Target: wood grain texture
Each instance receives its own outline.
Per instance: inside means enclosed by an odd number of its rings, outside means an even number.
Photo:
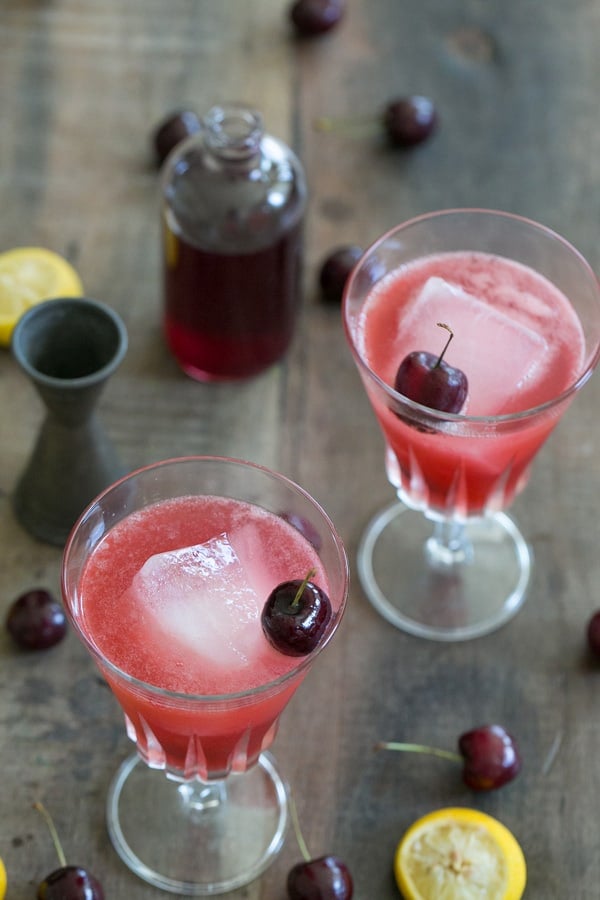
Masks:
[[[3,0],[0,17],[0,249],[38,243],[65,254],[78,268],[88,293],[120,311],[130,332],[130,351],[101,399],[101,415],[129,468],[175,454],[212,453],[250,458],[294,477],[326,506],[347,545],[354,577],[344,626],[285,712],[274,751],[296,795],[306,839],[314,855],[334,851],[352,863],[358,900],[390,900],[398,896],[390,870],[395,844],[414,818],[442,804],[474,805],[501,818],[517,835],[527,856],[531,900],[590,900],[599,896],[600,872],[600,720],[597,709],[600,670],[585,659],[584,632],[588,616],[600,603],[598,410],[600,378],[585,388],[536,462],[530,484],[513,509],[536,554],[535,576],[528,600],[518,617],[500,632],[466,644],[443,646],[404,636],[379,618],[362,595],[353,561],[365,522],[392,496],[383,471],[383,444],[344,340],[338,310],[320,305],[315,284],[324,252],[343,242],[367,244],[399,221],[431,209],[456,206],[496,207],[532,217],[560,231],[600,269],[600,129],[598,115],[600,3],[595,0],[524,0],[510,5],[499,0],[349,0],[347,16],[336,31],[310,42],[291,39],[284,0],[127,0]],[[160,332],[158,176],[151,162],[151,128],[172,108],[189,103],[200,110],[233,97],[259,106],[271,131],[292,144],[305,162],[311,192],[306,234],[305,303],[296,339],[286,360],[249,384],[206,386],[186,380],[166,351]],[[45,826],[31,804],[41,798],[54,816],[70,861],[90,867],[103,881],[107,898],[147,899],[162,896],[127,871],[110,847],[104,824],[104,798],[113,770],[129,750],[120,712],[74,635],[46,654],[20,654],[0,628],[0,853],[8,868],[10,900],[27,900],[57,861]],[[10,497],[39,427],[43,409],[7,351],[0,352],[0,616],[21,591],[40,583],[58,592],[60,551],[31,540],[13,519]],[[452,748],[460,731],[488,721],[499,721],[517,735],[526,764],[518,781],[495,794],[475,795],[463,788],[459,773],[438,761],[373,753],[375,740],[403,738]],[[432,141],[410,153],[394,152],[382,138],[375,119],[388,99],[411,92],[429,94],[440,107],[440,127]],[[277,861],[256,884],[228,896],[242,900],[283,900],[285,873],[299,855],[292,835]],[[319,116],[375,116],[351,135],[318,131]]]

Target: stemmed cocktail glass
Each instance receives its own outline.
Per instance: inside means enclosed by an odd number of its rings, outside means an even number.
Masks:
[[[531,550],[506,508],[526,485],[532,460],[598,362],[600,342],[600,291],[596,277],[582,256],[564,239],[543,226],[511,214],[475,209],[429,213],[390,230],[365,252],[346,284],[343,313],[346,335],[365,388],[385,438],[387,475],[399,499],[374,517],[363,535],[358,554],[359,575],[367,596],[381,614],[399,628],[421,637],[451,641],[484,635],[511,619],[524,601],[532,567]],[[454,333],[442,362],[465,374],[469,386],[465,408],[457,412],[423,405],[410,397],[412,385],[395,381],[400,363],[409,352],[422,351],[433,354],[436,366],[449,329]]]
[[[107,823],[113,844],[127,866],[148,882],[170,892],[191,895],[210,895],[230,891],[258,877],[282,846],[287,820],[286,785],[268,749],[274,739],[280,714],[339,625],[345,606],[348,582],[347,563],[343,546],[326,514],[306,492],[283,476],[249,462],[217,457],[191,457],[162,462],[134,472],[109,488],[92,503],[75,525],[64,553],[62,580],[64,598],[69,617],[124,710],[128,734],[138,750],[120,766],[111,786],[107,804]],[[311,580],[327,591],[333,615],[316,648],[302,657],[283,654],[266,640],[257,611],[275,586],[289,579],[302,579],[312,572]]]

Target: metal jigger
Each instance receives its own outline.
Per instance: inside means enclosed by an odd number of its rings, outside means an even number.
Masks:
[[[61,298],[44,302],[29,309],[16,324],[12,337],[12,353],[18,364],[35,386],[46,408],[46,415],[29,461],[18,482],[13,499],[15,514],[24,528],[36,538],[55,545],[63,545],[74,523],[89,502],[124,473],[116,453],[95,412],[96,403],[105,384],[124,358],[128,343],[126,328],[116,312],[104,304],[85,298]]]

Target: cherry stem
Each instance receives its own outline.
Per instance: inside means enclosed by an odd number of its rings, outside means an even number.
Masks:
[[[454,334],[452,330],[446,323],[438,322],[437,326],[447,330],[449,332],[449,336],[443,349],[434,367],[435,368],[439,367],[447,350],[449,345],[454,337]]]
[[[368,131],[372,131],[378,120],[372,115],[361,115],[353,117],[332,117],[324,116],[316,118],[313,123],[314,129],[319,132],[336,133],[354,133]]]
[[[291,605],[294,607],[298,606],[302,595],[307,585],[312,577],[316,574],[316,570],[314,568],[309,571],[300,585],[297,591],[293,601]]]
[[[293,796],[290,791],[289,796],[289,806],[294,830],[298,845],[304,860],[308,862],[311,858],[307,845],[304,839],[300,825],[297,809]]]
[[[375,746],[375,750],[388,750],[419,753],[431,755],[451,761],[463,763],[464,759],[461,755],[455,752],[432,747],[426,745],[400,742],[378,742]]]
[[[46,821],[48,827],[58,856],[61,867],[66,867],[66,858],[54,823],[50,815],[42,803],[36,801],[33,805],[42,815]]]

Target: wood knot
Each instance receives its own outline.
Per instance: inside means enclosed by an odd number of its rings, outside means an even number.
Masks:
[[[491,63],[498,55],[496,42],[490,34],[475,26],[464,26],[448,35],[446,43],[451,54],[469,63],[484,64]]]

